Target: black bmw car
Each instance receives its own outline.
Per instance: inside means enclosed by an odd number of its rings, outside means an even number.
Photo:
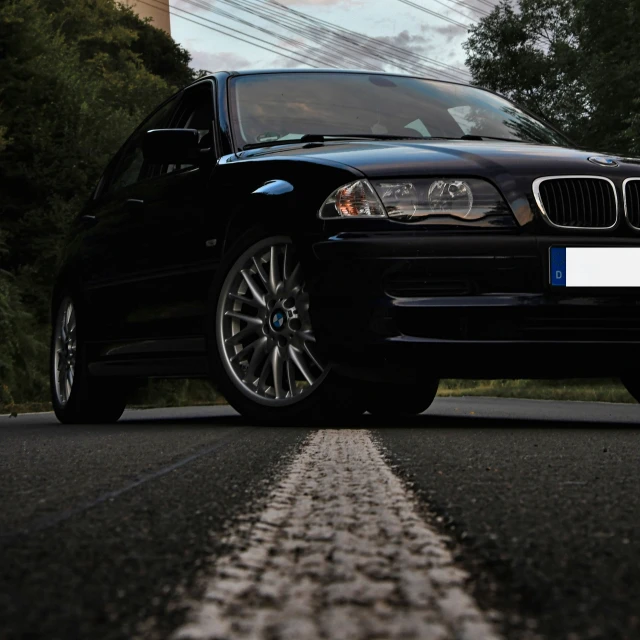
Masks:
[[[464,85],[403,76],[363,72],[291,70],[213,74],[180,91],[149,116],[116,154],[72,228],[53,295],[51,369],[53,404],[61,422],[117,421],[132,385],[151,377],[212,377],[233,407],[254,420],[272,422],[326,418],[331,414],[421,413],[432,403],[440,377],[476,378],[620,376],[633,394],[638,395],[636,372],[640,341],[640,161],[577,149],[562,133],[495,93]]]

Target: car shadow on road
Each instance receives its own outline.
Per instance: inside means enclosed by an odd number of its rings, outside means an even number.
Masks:
[[[170,415],[161,415],[160,411],[146,412],[127,412],[116,424],[61,425],[51,413],[50,419],[25,424],[27,416],[6,422],[3,427],[35,428],[46,427],[49,434],[67,435],[71,432],[115,433],[125,431],[173,431],[177,429],[204,431],[214,429],[263,428],[357,429],[427,429],[431,430],[456,429],[498,429],[502,430],[539,429],[601,429],[640,430],[640,407],[637,420],[630,419],[628,415],[610,415],[599,419],[595,416],[588,419],[578,416],[574,419],[564,416],[546,416],[542,417],[524,416],[493,417],[467,413],[459,415],[442,414],[437,412],[427,412],[418,416],[381,417],[369,415],[336,417],[326,422],[313,423],[297,422],[285,424],[260,425],[229,410],[222,415],[214,409],[209,414],[203,406],[199,415],[180,415],[173,410]]]
[[[349,429],[439,429],[500,429],[504,430],[533,429],[619,429],[640,430],[640,411],[637,421],[624,420],[608,421],[586,420],[573,420],[553,418],[539,418],[505,417],[497,418],[474,416],[447,416],[426,414],[410,417],[399,416],[393,419],[364,415],[359,417],[337,418],[325,423],[302,423],[260,425],[238,416],[188,418],[180,420],[171,419],[135,420],[120,422],[136,428],[171,429],[178,427],[196,428],[200,429],[242,427],[271,428]]]
[[[503,417],[497,418],[467,415],[457,416],[430,414],[408,417],[400,417],[392,419],[366,415],[353,419],[348,419],[333,421],[325,425],[321,424],[312,425],[316,428],[345,429],[424,429],[435,430],[458,429],[491,429],[510,430],[533,429],[570,429],[574,430],[599,429],[640,430],[640,410],[637,421],[625,420],[577,420],[550,418]]]

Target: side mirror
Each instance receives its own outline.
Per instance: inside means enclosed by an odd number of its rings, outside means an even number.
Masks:
[[[202,160],[201,150],[199,145],[200,137],[199,131],[195,129],[157,129],[147,131],[143,137],[142,146],[144,160],[153,164],[196,164]]]

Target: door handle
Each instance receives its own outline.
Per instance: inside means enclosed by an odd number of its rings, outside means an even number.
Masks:
[[[84,215],[80,217],[80,222],[84,224],[86,226],[92,226],[96,224],[97,222],[97,217],[94,215]]]
[[[130,198],[125,201],[125,207],[127,210],[134,211],[140,209],[144,204],[144,200],[140,199]]]

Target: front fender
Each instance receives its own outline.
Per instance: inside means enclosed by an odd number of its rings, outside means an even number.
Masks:
[[[242,203],[235,207],[233,213],[228,220],[223,250],[223,254],[229,250],[239,236],[252,227],[261,227],[272,230],[277,233],[293,233],[304,219],[306,227],[313,226],[316,220],[308,201],[303,201],[302,194],[289,181],[282,179],[269,179],[242,199]],[[308,215],[303,215],[307,209]],[[321,221],[317,220],[320,226]]]

